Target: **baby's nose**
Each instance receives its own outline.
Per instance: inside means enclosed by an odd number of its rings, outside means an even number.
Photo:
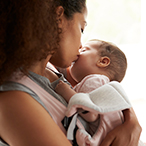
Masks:
[[[81,52],[82,48],[82,44],[81,42],[79,49],[79,54]]]

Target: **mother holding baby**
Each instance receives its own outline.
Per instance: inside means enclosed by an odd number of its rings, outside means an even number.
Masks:
[[[81,47],[81,36],[87,24],[86,20],[87,10],[85,0],[4,0],[0,2],[0,146],[58,146],[63,145],[68,146],[72,145],[67,139],[65,135],[66,131],[61,126],[61,119],[59,115],[63,114],[65,115],[64,111],[67,104],[65,102],[61,96],[57,95],[52,88],[58,78],[63,78],[62,74],[56,73],[50,69],[46,68],[47,63],[50,62],[54,65],[59,67],[66,68],[71,65],[72,62],[78,59],[79,54],[79,50]],[[141,132],[141,128],[135,115],[132,109],[123,111],[125,122],[110,132],[102,142],[101,146],[137,146]],[[60,111],[54,104],[45,105],[44,94],[49,94],[50,103],[55,100],[60,104]],[[50,115],[57,109],[58,116]],[[40,93],[39,91],[45,91]]]

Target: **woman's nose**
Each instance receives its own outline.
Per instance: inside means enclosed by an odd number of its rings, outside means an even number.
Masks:
[[[82,44],[81,42],[79,49],[79,51],[82,47]]]

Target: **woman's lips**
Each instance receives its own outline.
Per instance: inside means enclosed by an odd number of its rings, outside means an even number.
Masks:
[[[78,58],[79,60],[79,55],[77,55],[77,58],[72,62],[72,66],[76,61],[77,63]]]
[[[77,59],[73,62],[75,62],[79,59],[79,55],[77,55]]]

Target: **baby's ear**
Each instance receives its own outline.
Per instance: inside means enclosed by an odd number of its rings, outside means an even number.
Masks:
[[[97,66],[101,68],[107,67],[110,63],[110,58],[106,56],[102,57],[97,61]]]

